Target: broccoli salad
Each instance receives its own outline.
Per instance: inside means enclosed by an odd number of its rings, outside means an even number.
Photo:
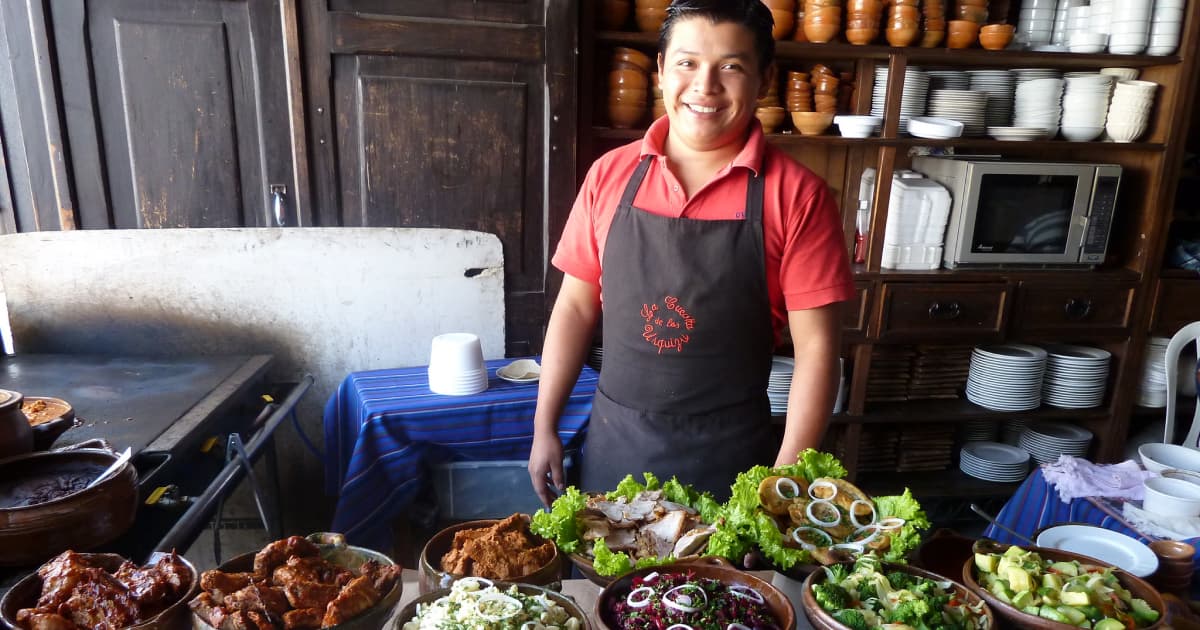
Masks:
[[[1100,630],[1123,630],[1150,626],[1158,620],[1160,613],[1143,600],[1135,597],[1122,586],[1111,568],[1071,561],[1052,561],[1016,546],[1011,546],[1002,553],[976,553],[974,559],[978,584],[998,599],[1026,613],[1069,625]]]
[[[982,613],[985,604],[981,601],[972,606],[957,596],[952,582],[939,582],[899,571],[884,572],[884,567],[877,557],[869,555],[858,559],[853,565],[843,564],[825,567],[826,580],[812,584],[812,594],[817,603],[840,623],[853,630],[885,628],[889,630],[988,630],[988,620]]]
[[[453,584],[449,594],[430,603],[418,605],[416,616],[403,624],[402,630],[581,630],[582,622],[549,597],[543,594],[529,595],[520,592],[516,586],[509,587],[507,591],[502,591],[490,581],[482,578],[463,578]]]
[[[727,585],[716,579],[695,577],[692,572],[652,572],[632,579],[631,590],[623,597],[617,597],[608,603],[604,614],[612,627],[622,630],[780,630],[779,624],[770,610],[762,593],[746,585]]]

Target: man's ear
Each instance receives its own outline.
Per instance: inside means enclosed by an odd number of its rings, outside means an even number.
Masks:
[[[771,86],[775,84],[777,75],[777,66],[773,61],[765,70],[763,73],[762,83],[758,92],[758,97],[761,98],[765,97],[768,93]]]
[[[658,74],[661,82],[662,71],[663,71],[664,58],[661,52],[657,54],[656,58]]]

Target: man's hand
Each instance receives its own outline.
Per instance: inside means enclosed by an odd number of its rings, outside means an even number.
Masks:
[[[560,494],[564,488],[563,455],[562,445],[557,435],[542,436],[535,434],[529,459],[528,468],[532,486],[544,505],[549,508],[557,494],[551,491],[550,483]]]

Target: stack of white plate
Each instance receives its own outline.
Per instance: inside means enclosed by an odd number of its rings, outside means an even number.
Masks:
[[[1019,445],[1020,437],[1031,422],[1032,421],[1027,418],[1009,420],[1004,422],[1001,431],[1001,442],[1014,446]]]
[[[1079,457],[1086,457],[1093,434],[1087,430],[1072,424],[1056,422],[1040,422],[1030,426],[1021,435],[1019,446],[1030,454],[1037,463],[1041,464],[1055,462],[1063,454]]]
[[[1039,127],[988,126],[987,131],[988,135],[998,140],[1009,141],[1029,141],[1041,139],[1045,137],[1047,133],[1047,129]]]
[[[1150,55],[1168,55],[1173,53],[1178,46],[1182,29],[1185,0],[1155,0],[1150,26],[1149,41],[1146,53]]]
[[[970,77],[969,90],[987,92],[988,98],[985,118],[987,127],[1004,127],[1011,124],[1015,92],[1015,76],[1007,70],[971,70],[967,72]]]
[[[1043,381],[1042,398],[1045,403],[1061,408],[1087,408],[1099,406],[1103,403],[1106,393],[1111,354],[1103,349],[1063,344],[1049,344],[1045,346],[1048,353],[1046,373]]]
[[[1063,73],[1059,70],[1048,68],[1017,68],[1009,70],[1016,78],[1016,85],[1020,85],[1026,82],[1040,79],[1061,78]]]
[[[1022,411],[1036,409],[1041,404],[1041,389],[1047,355],[1046,351],[1035,346],[1019,344],[977,346],[972,354],[966,389],[967,400],[986,408],[1001,411]]]
[[[988,442],[995,441],[998,433],[999,426],[994,422],[986,420],[980,421],[969,421],[963,424],[960,430],[960,437],[962,441],[967,443],[974,442]]]
[[[1165,367],[1165,354],[1169,339],[1164,337],[1152,337],[1148,339],[1143,364],[1143,371],[1139,389],[1139,395],[1136,404],[1144,407],[1161,408],[1166,406],[1167,397]]]
[[[1144,51],[1149,41],[1150,20],[1155,0],[1120,0],[1112,3],[1112,10],[1107,51],[1114,54],[1139,54]]]
[[[794,359],[786,356],[773,356],[772,365],[768,383],[767,392],[770,402],[772,415],[779,415],[786,414],[790,389],[794,368]]]
[[[986,128],[985,119],[988,101],[988,93],[981,91],[946,89],[931,90],[927,111],[929,116],[951,119],[963,123],[964,129],[963,136],[983,136]]]
[[[1065,139],[1079,142],[1090,141],[1099,137],[1104,131],[1113,77],[1104,74],[1076,72],[1066,74],[1064,78],[1066,84],[1063,98],[1061,132]]]
[[[960,450],[960,470],[970,476],[987,481],[1011,483],[1021,481],[1026,477],[1031,454],[1020,448],[995,442],[969,442]]]
[[[926,73],[931,81],[929,87],[930,91],[945,89],[965,90],[970,89],[969,84],[969,78],[966,72],[959,70],[927,70]]]
[[[908,67],[905,73],[899,120],[899,131],[906,132],[909,118],[923,115],[925,112],[930,80],[926,72],[916,67]],[[871,115],[882,116],[886,99],[888,76],[888,67],[878,65],[875,69],[875,78],[872,96],[872,102]]]
[[[1047,138],[1052,138],[1058,133],[1062,104],[1063,80],[1058,78],[1045,78],[1025,80],[1019,77],[1015,95],[1013,127],[1042,128],[1047,130]]]

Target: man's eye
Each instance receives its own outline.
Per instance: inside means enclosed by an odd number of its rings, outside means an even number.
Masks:
[[[685,67],[691,67],[695,64],[690,60],[684,59],[686,60],[680,60],[677,64],[678,66]]]
[[[738,64],[726,64],[721,68],[725,70],[736,71],[741,71],[743,67]]]

